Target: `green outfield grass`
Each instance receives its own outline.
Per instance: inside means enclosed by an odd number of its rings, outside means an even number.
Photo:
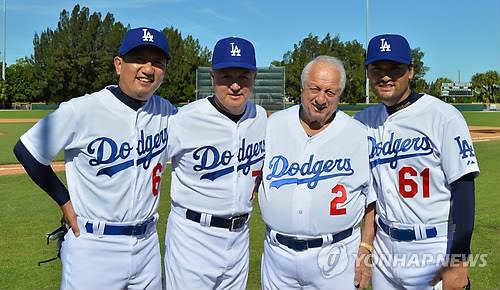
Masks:
[[[0,197],[4,206],[0,214],[0,247],[2,251],[0,258],[0,289],[58,289],[60,277],[60,260],[38,267],[36,262],[53,256],[55,252],[55,244],[45,245],[44,234],[57,227],[61,212],[52,200],[32,183],[26,175],[0,177]],[[498,211],[500,203],[498,171],[500,167],[500,141],[475,143],[475,148],[481,170],[481,174],[476,181],[476,222],[472,245],[472,253],[487,254],[487,266],[482,268],[470,268],[470,276],[475,289],[495,289],[500,287],[500,282],[497,275],[500,268],[500,244]],[[248,284],[248,289],[260,289],[260,261],[263,249],[264,227],[256,202],[251,220],[250,269]],[[169,181],[170,174],[166,173],[163,178],[162,191],[162,197],[159,209],[160,219],[158,228],[160,237],[162,253],[166,219],[169,211]]]
[[[500,127],[500,112],[462,112],[462,113],[468,124],[468,125],[475,126],[489,126]]]
[[[472,243],[472,252],[478,254],[488,254],[487,267],[481,268],[472,268],[470,271],[471,280],[475,283],[473,289],[498,289],[500,286],[500,281],[498,278],[498,269],[500,269],[500,253],[498,250],[500,247],[500,221],[499,217],[500,201],[500,196],[498,190],[500,187],[500,180],[499,176],[500,166],[500,141],[482,142],[474,144],[475,150],[481,171],[480,175],[476,180],[476,195],[475,228]]]
[[[53,111],[54,110],[0,110],[0,118],[42,118],[49,114],[49,113]]]
[[[12,152],[13,147],[18,140],[20,136],[35,124],[35,122],[28,122],[26,123],[0,123],[0,152],[3,152],[0,156],[0,165],[5,164],[10,164],[17,163],[17,159],[15,157]],[[53,111],[45,110],[23,111],[4,110],[0,110],[0,119],[5,119],[42,118],[48,114]],[[63,160],[63,154],[61,152],[54,160]]]
[[[56,228],[60,217],[60,212],[56,204],[24,175],[0,177],[0,198],[4,207],[0,212],[0,250],[0,289],[59,289],[61,262],[57,261],[38,267],[37,261],[52,257],[55,253],[55,244],[45,245],[44,234]],[[500,141],[475,143],[474,146],[482,173],[476,182],[476,222],[472,245],[473,253],[487,254],[487,266],[482,268],[470,268],[470,274],[474,289],[493,289],[500,288],[500,281],[497,277],[500,266],[500,221],[498,217],[500,206],[500,195],[498,191],[500,184],[498,173],[500,169]],[[251,221],[250,266],[248,289],[260,289],[260,261],[263,248],[264,226],[256,203]],[[18,124],[0,124],[0,151],[0,164],[16,162],[12,153],[12,147],[22,133],[34,124],[28,122]],[[160,219],[158,228],[160,237],[162,253],[166,219],[169,211],[169,190],[170,174],[166,173],[163,178],[162,191],[162,198],[159,209]],[[500,113],[465,112],[464,115],[470,125],[500,126]],[[4,116],[5,111],[0,111],[0,118],[15,118]],[[37,118],[26,115],[19,118]]]
[[[34,125],[34,123],[0,123],[0,152],[3,152],[0,156],[0,165],[5,164],[10,164],[17,163],[17,160],[14,155],[12,150],[14,146],[19,139],[21,135]],[[63,152],[62,151],[56,156],[55,160],[64,160]]]
[[[61,268],[60,260],[45,264],[39,267],[36,262],[55,256],[55,243],[45,244],[45,233],[49,232],[58,227],[61,215],[59,207],[24,174],[20,175],[0,177],[0,197],[3,202],[4,208],[0,213],[0,247],[1,251],[0,260],[0,289],[17,289],[21,290],[34,289],[58,289],[60,280]],[[250,269],[248,284],[248,289],[260,289],[260,259],[263,249],[263,243],[265,227],[261,219],[257,203],[255,204],[251,225]],[[157,229],[160,237],[162,257],[164,252],[164,242],[166,219],[170,210],[170,199],[169,195],[170,179],[170,174],[166,173],[163,178],[161,191],[162,197],[159,208],[160,218]],[[64,173],[57,174],[64,180]]]
[[[0,150],[2,153],[0,156],[0,164],[10,164],[17,163],[16,159],[12,152],[13,147],[18,140],[21,135],[31,127],[35,123],[5,123],[7,124],[0,123]]]
[[[500,112],[461,112],[464,117],[466,120],[468,125],[473,126],[489,126],[500,127]],[[348,115],[352,116],[358,111],[344,111]]]
[[[500,112],[462,112],[468,123],[471,122],[470,125],[485,126],[500,126]],[[49,110],[34,110],[30,111],[16,110],[0,110],[0,118],[14,118],[18,119],[25,118],[42,118],[53,111]],[[352,115],[357,111],[343,111],[350,115]]]

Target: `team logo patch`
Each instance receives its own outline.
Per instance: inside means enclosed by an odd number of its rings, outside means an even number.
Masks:
[[[383,52],[390,52],[391,50],[391,45],[389,44],[388,43],[383,37],[381,40],[380,38],[381,42],[380,51]]]
[[[88,144],[87,149],[87,153],[93,157],[89,161],[89,166],[111,165],[102,168],[97,172],[96,176],[103,175],[107,175],[110,177],[117,173],[135,165],[138,166],[142,165],[144,169],[148,169],[151,163],[151,160],[166,149],[168,137],[166,127],[163,130],[155,134],[145,136],[144,130],[141,130],[139,139],[136,147],[138,159],[130,158],[131,153],[134,147],[127,142],[119,144],[111,138],[105,137],[101,137],[97,138]]]
[[[231,52],[230,50],[231,56],[241,56],[240,51],[241,53],[241,49],[239,49],[237,45],[236,46],[234,42],[229,43],[231,44]]]
[[[270,187],[280,188],[282,186],[290,184],[307,184],[308,188],[314,189],[320,181],[340,176],[349,176],[354,174],[354,171],[351,167],[350,158],[346,158],[333,160],[314,160],[314,154],[311,154],[308,161],[301,164],[297,162],[290,162],[285,156],[279,155],[275,156],[270,160],[269,165],[270,172],[266,177],[267,180],[271,180]]]
[[[149,42],[154,42],[153,37],[153,35],[147,30],[149,29],[143,29],[143,33],[142,40],[146,42],[146,41]]]
[[[388,163],[392,169],[396,169],[399,160],[428,155],[432,154],[434,152],[431,141],[428,136],[424,136],[409,138],[395,138],[394,133],[391,133],[390,139],[384,142],[379,142],[374,138],[370,136],[368,138],[370,146],[371,144],[370,163],[371,168]]]
[[[204,146],[200,147],[193,152],[193,159],[199,162],[192,169],[197,172],[210,171],[201,175],[200,180],[207,179],[212,181],[220,177],[236,171],[242,171],[246,176],[250,172],[251,166],[263,160],[265,151],[265,144],[264,140],[254,143],[246,144],[246,139],[242,139],[237,156],[238,165],[236,166],[231,162],[235,156],[230,150],[225,150],[221,152],[214,146]]]
[[[456,136],[454,139],[456,142],[458,146],[459,150],[459,154],[462,159],[465,159],[475,157],[473,146],[469,144],[467,140],[461,140],[461,136]],[[468,160],[467,165],[474,164],[474,160]]]

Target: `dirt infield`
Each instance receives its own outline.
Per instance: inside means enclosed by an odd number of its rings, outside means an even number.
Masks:
[[[12,175],[19,174],[25,174],[25,171],[23,167],[19,164],[11,164],[9,165],[0,165],[0,176]],[[52,162],[52,167],[56,172],[63,171],[64,171],[64,162],[62,161]]]
[[[480,142],[491,141],[500,139],[500,127],[473,126],[469,126],[469,128],[473,142]],[[20,174],[24,174],[25,172],[21,165],[17,164],[13,164],[9,165],[0,165],[0,176]],[[10,123],[35,122],[39,119],[0,119],[0,123]],[[53,162],[52,165],[55,171],[64,171],[64,162],[60,161],[61,162]],[[10,120],[9,122],[5,122],[5,120]],[[0,131],[0,137],[2,134]]]
[[[36,123],[39,119],[40,118],[0,118],[0,123]]]
[[[500,139],[500,127],[475,126],[469,126],[469,128],[473,142],[479,142],[490,141]]]

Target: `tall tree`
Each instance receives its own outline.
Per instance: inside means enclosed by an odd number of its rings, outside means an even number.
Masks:
[[[429,69],[428,67],[424,65],[423,60],[425,53],[418,48],[413,48],[412,51],[412,59],[414,71],[414,76],[411,83],[413,89],[418,92],[426,92],[429,90],[429,86],[425,80],[424,77],[426,73]]]
[[[32,82],[32,75],[31,73],[32,65],[27,57],[17,60],[15,64],[9,66],[6,70],[6,83],[7,87],[6,89],[7,103],[9,104],[13,102],[27,102],[38,101],[34,97]]]
[[[356,103],[365,101],[365,70],[364,65],[365,55],[365,51],[362,45],[356,41],[352,41],[342,42],[338,35],[332,38],[329,33],[321,40],[316,36],[309,34],[307,37],[295,44],[293,49],[285,53],[282,61],[274,61],[272,65],[281,65],[286,67],[286,87],[287,95],[291,96],[297,104],[300,100],[300,75],[304,66],[311,60],[317,56],[324,54],[334,56],[343,61],[346,72],[346,85],[344,93],[341,99],[344,102]],[[423,78],[429,68],[424,65],[423,61],[424,53],[418,48],[412,50],[412,54],[415,73],[413,85],[416,90],[423,91],[428,90],[428,85]],[[372,93],[371,101],[377,101],[377,99]]]
[[[484,73],[478,73],[473,75],[471,79],[474,92],[477,94],[477,100],[488,104],[491,103],[500,102],[500,73],[497,71],[491,70]]]
[[[429,69],[429,67],[425,66],[424,63],[423,59],[425,55],[423,51],[422,52],[420,48],[416,48],[412,49],[412,59],[414,70],[414,76],[413,80],[416,81],[423,78]]]
[[[444,83],[452,83],[453,81],[448,78],[442,77],[438,78],[437,77],[436,81],[432,82],[429,87],[429,94],[430,94],[436,97],[440,97],[441,95],[441,85]]]
[[[294,45],[294,49],[285,53],[283,57],[282,65],[285,66],[286,74],[286,91],[287,95],[291,96],[296,103],[300,102],[301,82],[300,78],[303,67],[311,60],[319,54],[319,47],[320,43],[318,37],[310,34],[297,44]]]
[[[121,23],[115,23],[112,15],[107,14],[102,22],[100,13],[89,14],[89,8],[76,5],[70,14],[66,9],[61,12],[58,24],[55,30],[48,29],[39,35],[35,33],[34,42],[33,65],[35,94],[44,101],[59,102],[70,98],[101,89],[105,84],[114,78],[114,72],[112,65],[112,58],[116,55],[120,40],[126,29]]]
[[[347,41],[342,53],[339,57],[344,63],[347,78],[346,83],[346,87],[341,101],[352,103],[364,102],[365,96],[365,80],[364,57],[364,50],[362,44],[356,41]]]
[[[429,90],[430,86],[425,79],[421,78],[413,81],[414,82],[413,89],[418,92],[425,93],[427,93]]]
[[[196,68],[200,66],[208,66],[210,63],[211,53],[206,47],[202,47],[196,39],[189,35],[183,39],[181,32],[173,27],[163,29],[163,31],[168,37],[171,59],[169,62],[167,72],[164,83],[158,91],[158,94],[168,98],[172,103],[181,103],[191,101],[195,99],[196,79]]]

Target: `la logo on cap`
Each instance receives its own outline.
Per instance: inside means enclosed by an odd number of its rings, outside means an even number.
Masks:
[[[143,30],[143,35],[142,37],[143,41],[154,42],[153,37],[153,35],[148,31],[149,30],[145,28],[141,30]]]
[[[391,45],[386,41],[385,42],[385,38],[380,39],[381,41],[380,51],[383,52],[389,52],[392,50],[390,49]]]
[[[240,51],[241,53],[241,49],[239,49],[237,45],[236,46],[234,42],[229,43],[231,44],[231,52],[230,50],[231,56],[241,56]]]

